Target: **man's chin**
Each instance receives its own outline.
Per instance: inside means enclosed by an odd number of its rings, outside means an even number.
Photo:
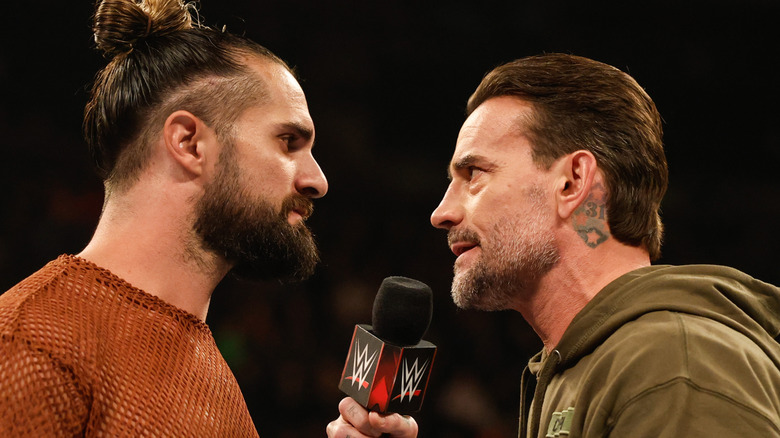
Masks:
[[[317,263],[312,261],[304,263],[298,263],[296,269],[292,270],[288,266],[282,267],[278,266],[274,267],[270,267],[266,265],[257,266],[251,263],[238,263],[231,271],[231,275],[241,280],[262,282],[267,281],[277,281],[283,283],[295,283],[303,281],[312,276],[315,271]]]
[[[476,309],[475,304],[479,299],[479,293],[474,290],[472,280],[466,277],[466,273],[456,268],[456,271],[453,280],[451,290],[451,296],[455,305],[459,308],[464,310],[471,309]]]
[[[477,270],[475,275],[474,268],[470,270],[456,270],[452,284],[451,294],[453,301],[457,307],[466,310],[495,311],[505,310],[510,308],[510,297],[505,295],[506,291],[501,289],[496,282],[495,277],[485,276],[481,271]]]
[[[299,282],[308,279],[315,271],[316,267],[320,260],[319,253],[310,234],[294,243],[289,241],[287,246],[264,254],[253,254],[256,257],[239,259],[232,271],[233,275],[242,279],[260,281],[268,281],[273,280],[285,283]]]

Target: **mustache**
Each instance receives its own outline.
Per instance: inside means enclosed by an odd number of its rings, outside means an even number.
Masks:
[[[304,196],[299,194],[294,194],[285,199],[282,204],[281,211],[282,215],[286,217],[292,210],[298,211],[302,216],[304,220],[308,219],[313,213],[313,203],[310,198]]]
[[[480,244],[480,239],[476,232],[468,229],[450,229],[447,236],[448,246],[451,246],[455,243],[464,241],[476,244]]]

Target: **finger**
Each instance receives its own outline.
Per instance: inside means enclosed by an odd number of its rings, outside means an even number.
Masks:
[[[358,431],[341,416],[338,419],[331,422],[327,425],[326,430],[327,436],[330,438],[370,438]]]
[[[369,412],[362,406],[350,397],[345,397],[339,404],[339,411],[344,420],[351,425],[357,430],[368,436],[380,436],[381,431],[374,429],[369,420]]]
[[[418,426],[415,419],[410,416],[404,416],[397,414],[380,414],[376,412],[371,412],[368,416],[372,429],[388,434],[392,437],[397,438],[412,438],[417,437],[418,431]]]

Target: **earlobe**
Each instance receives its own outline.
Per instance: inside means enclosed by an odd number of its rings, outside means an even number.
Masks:
[[[584,150],[579,150],[563,157],[554,165],[558,173],[558,188],[556,194],[557,199],[558,213],[561,219],[568,219],[588,198],[596,180],[598,167],[595,158],[591,152]]]
[[[179,110],[170,114],[166,120],[163,129],[165,148],[168,154],[185,172],[197,175],[202,174],[205,164],[204,131],[208,128],[198,117],[187,111]]]

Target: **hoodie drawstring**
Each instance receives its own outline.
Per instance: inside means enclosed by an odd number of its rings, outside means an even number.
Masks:
[[[562,361],[561,353],[557,350],[553,350],[549,357],[544,363],[542,368],[537,377],[535,388],[533,391],[533,399],[530,403],[530,415],[525,414],[529,411],[529,405],[528,396],[533,382],[530,377],[531,373],[528,367],[524,370],[521,380],[521,400],[520,425],[518,433],[518,438],[535,438],[539,435],[539,430],[543,403],[545,394],[550,381],[557,369],[557,367]]]
[[[536,385],[536,380],[528,365],[525,366],[521,378],[521,396],[518,432],[518,438],[527,438],[528,418],[527,412],[530,410],[529,406],[531,402]]]

